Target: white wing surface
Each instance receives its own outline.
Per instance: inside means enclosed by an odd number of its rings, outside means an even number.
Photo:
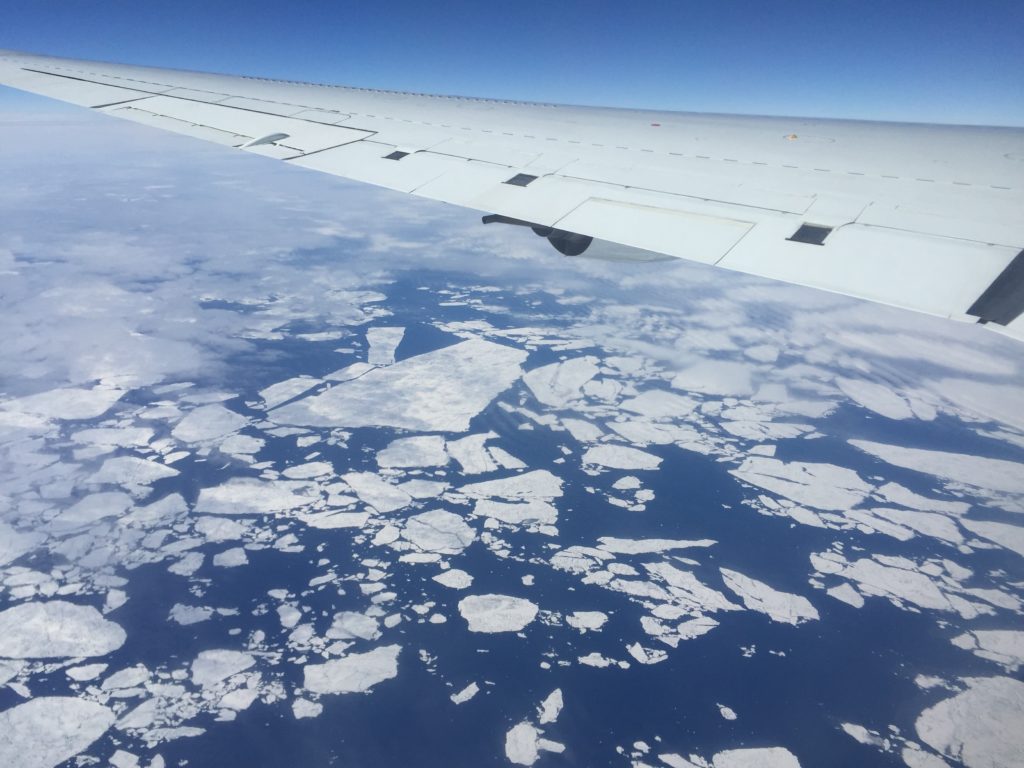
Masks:
[[[528,225],[569,256],[584,253],[592,238],[957,319],[980,320],[1024,339],[1024,130],[1016,129],[652,112],[525,103],[380,91],[72,60],[0,51],[0,83],[119,117],[332,174],[490,213],[484,220]]]

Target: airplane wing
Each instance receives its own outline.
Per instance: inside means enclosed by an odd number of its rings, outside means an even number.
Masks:
[[[982,322],[1024,339],[1024,129],[619,110],[392,92],[74,60],[0,51],[0,84],[84,106],[103,113],[316,170],[489,213],[485,221],[527,225],[566,255],[580,255],[596,239],[947,317]]]

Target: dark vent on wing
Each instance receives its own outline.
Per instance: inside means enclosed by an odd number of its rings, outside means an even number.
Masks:
[[[788,240],[795,242],[818,245],[823,245],[825,240],[832,231],[832,228],[828,227],[807,224],[803,224],[799,228]]]
[[[384,159],[395,160],[400,160],[405,157],[410,153],[402,151],[395,151],[383,157]]]
[[[505,183],[511,185],[525,187],[534,181],[539,177],[532,175],[520,173],[507,180]]]

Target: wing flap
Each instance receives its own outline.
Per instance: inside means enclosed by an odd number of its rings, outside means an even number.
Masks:
[[[762,276],[943,316],[963,318],[975,301],[1000,274],[1014,257],[1017,250],[988,244],[856,224],[835,229],[821,246],[787,240],[793,224],[781,221],[761,224],[719,262],[719,266]]]

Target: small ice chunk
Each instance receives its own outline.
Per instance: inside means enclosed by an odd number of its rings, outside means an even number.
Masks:
[[[599,549],[615,554],[645,554],[668,551],[677,549],[709,547],[717,543],[713,540],[708,539],[696,540],[644,539],[623,539],[611,537],[599,537]]]
[[[213,558],[213,565],[221,567],[238,567],[248,564],[248,559],[245,550],[240,547],[235,547],[216,554]]]
[[[473,512],[475,516],[495,519],[513,525],[521,525],[535,523],[551,525],[557,523],[558,513],[557,508],[547,501],[534,499],[523,502],[504,502],[491,499],[478,499],[475,504]]]
[[[735,711],[731,708],[720,703],[717,705],[720,715],[725,719],[729,721],[733,721],[737,719],[737,715]]]
[[[475,696],[479,691],[479,687],[476,682],[472,682],[460,691],[451,695],[450,697],[451,701],[457,705],[467,702]]]
[[[558,718],[564,705],[562,692],[560,688],[555,690],[550,694],[544,700],[538,708],[538,722],[541,724],[554,723]]]
[[[212,608],[200,606],[193,606],[177,603],[170,609],[169,618],[182,626],[186,626],[202,622],[211,618],[214,612]]]
[[[458,590],[465,589],[471,586],[473,582],[473,578],[470,574],[463,570],[451,568],[433,577],[433,580],[444,586]]]
[[[84,682],[96,679],[99,676],[108,668],[108,664],[94,664],[72,667],[65,670],[65,674],[74,681]]]
[[[459,602],[458,607],[461,615],[467,621],[469,630],[473,632],[491,633],[500,632],[517,632],[528,626],[536,617],[539,608],[529,600],[499,594],[470,595]]]
[[[323,708],[322,704],[305,699],[300,698],[293,700],[292,707],[293,714],[296,719],[313,718],[318,717],[322,712]]]
[[[583,633],[587,631],[599,631],[608,620],[607,614],[599,611],[575,611],[566,617],[566,620],[569,625]]]
[[[375,618],[356,612],[344,611],[335,614],[331,626],[325,635],[330,639],[355,639],[372,640],[377,639],[380,635],[378,623]]]
[[[317,665],[312,664],[304,666],[304,687],[315,694],[364,692],[381,682],[397,676],[398,666],[398,658],[401,648],[398,644],[379,647],[367,652],[350,654],[342,658]]]

